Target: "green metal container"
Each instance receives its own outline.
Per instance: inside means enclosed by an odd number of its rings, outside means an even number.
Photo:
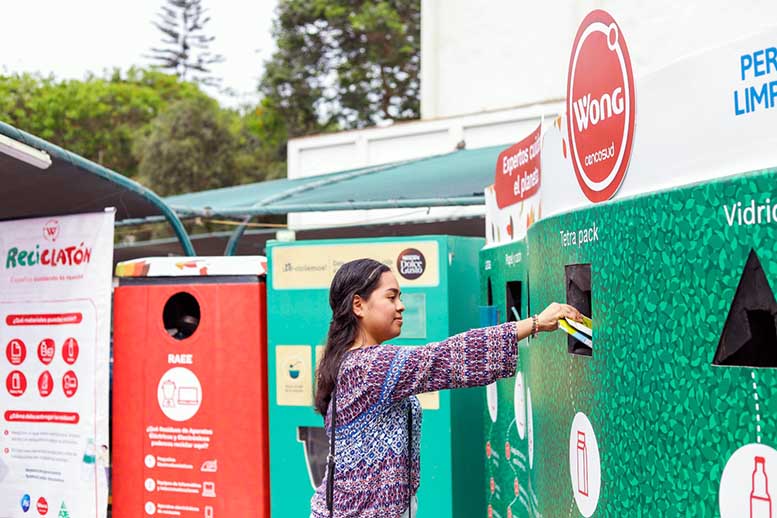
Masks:
[[[553,301],[576,303],[593,317],[592,348],[587,349],[563,332],[546,333],[522,347],[519,367],[527,397],[527,423],[533,423],[533,458],[527,474],[516,469],[519,489],[526,486],[535,505],[512,500],[509,489],[517,478],[500,464],[494,484],[501,489],[492,501],[494,516],[771,516],[777,505],[777,465],[776,436],[777,344],[775,288],[777,284],[777,171],[756,172],[600,205],[548,218],[533,225],[528,232],[528,273],[532,311],[538,311]],[[509,381],[500,385],[497,429],[503,424],[502,403],[510,407]],[[495,305],[502,305],[501,292],[495,289]],[[481,252],[481,269],[485,256],[498,250]]]
[[[530,510],[536,508],[536,499],[530,484],[530,465],[533,461],[530,455],[530,422],[527,418],[527,406],[525,356],[529,346],[527,340],[520,342],[516,376],[498,381],[487,388],[483,398],[485,409],[483,420],[485,442],[481,451],[481,458],[485,457],[486,478],[484,488],[486,499],[487,513],[477,516],[508,516],[507,509],[511,509],[511,516],[530,516]],[[482,324],[489,325],[526,318],[530,312],[528,305],[527,249],[525,240],[483,249],[480,253],[480,284]]]
[[[478,326],[478,284],[477,269],[478,251],[483,245],[483,239],[442,236],[293,242],[272,242],[268,244],[269,271],[268,280],[269,406],[271,492],[271,517],[309,517],[309,500],[324,474],[327,447],[322,418],[312,407],[316,363],[322,352],[331,315],[328,303],[328,288],[335,271],[346,261],[368,256],[389,265],[397,276],[406,308],[402,335],[391,342],[400,345],[423,345]],[[420,398],[424,409],[421,449],[421,479],[418,518],[470,518],[485,513],[485,501],[479,489],[483,485],[482,448],[483,440],[479,424],[483,409],[482,389],[461,389],[424,395]]]

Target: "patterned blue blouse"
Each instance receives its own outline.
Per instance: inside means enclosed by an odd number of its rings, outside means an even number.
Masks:
[[[421,410],[416,394],[446,389],[487,385],[500,378],[514,376],[517,352],[516,324],[512,322],[496,326],[468,331],[439,342],[420,347],[380,345],[357,349],[346,354],[337,383],[337,421],[335,428],[336,465],[334,487],[334,517],[339,518],[398,518],[406,510],[408,499],[408,484],[407,411],[410,406],[413,415],[412,452],[412,493],[416,493],[419,485]],[[329,518],[326,506],[326,476],[311,500],[312,518]],[[331,434],[331,404],[326,419],[327,434]]]

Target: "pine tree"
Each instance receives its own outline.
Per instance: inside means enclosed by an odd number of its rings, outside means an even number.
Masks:
[[[207,49],[215,37],[205,35],[204,29],[210,18],[202,4],[202,0],[166,0],[166,4],[161,7],[158,16],[159,20],[152,23],[163,33],[162,42],[167,48],[152,47],[149,57],[158,62],[158,67],[176,74],[183,82],[188,80],[209,86],[217,86],[220,80],[212,76],[210,66],[224,61],[224,57],[218,54],[213,54]]]

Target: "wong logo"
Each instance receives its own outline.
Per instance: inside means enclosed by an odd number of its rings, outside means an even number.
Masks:
[[[572,162],[579,185],[587,198],[595,203],[608,200],[617,192],[625,177],[631,153],[635,122],[635,91],[630,59],[625,40],[618,25],[606,11],[596,10],[588,14],[579,27],[573,46],[569,67],[567,91],[567,128]]]
[[[60,225],[58,220],[52,219],[45,224],[43,228],[43,237],[47,240],[51,242],[55,242],[59,236],[60,232]]]

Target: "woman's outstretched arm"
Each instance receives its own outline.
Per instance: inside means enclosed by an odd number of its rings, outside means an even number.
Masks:
[[[490,327],[475,329],[459,334],[442,341],[419,347],[380,346],[376,349],[367,375],[368,383],[383,402],[398,401],[411,395],[438,390],[486,385],[499,379],[514,376],[517,360],[517,342],[535,332],[556,330],[559,318],[581,319],[581,314],[569,305],[553,303],[540,314],[531,318]]]

